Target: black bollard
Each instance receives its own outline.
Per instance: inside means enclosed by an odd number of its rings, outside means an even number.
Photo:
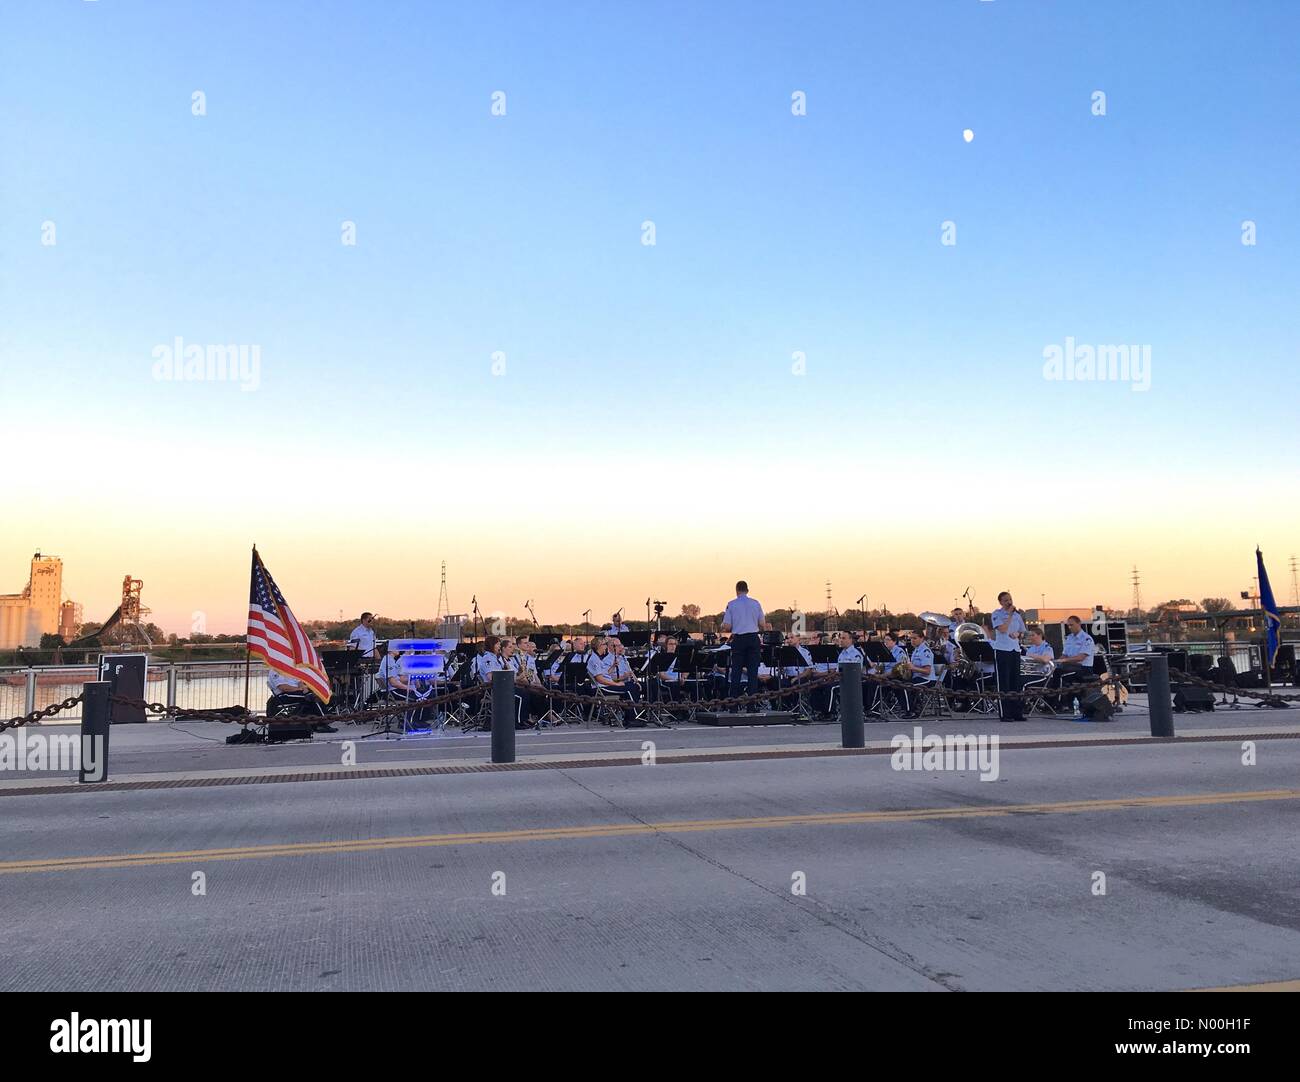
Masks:
[[[1168,657],[1163,654],[1153,654],[1149,661],[1147,690],[1151,736],[1156,737],[1173,738],[1175,735],[1171,699],[1171,692],[1169,678]]]
[[[512,670],[496,670],[491,675],[491,762],[496,763],[515,763],[515,700],[514,695],[515,675]]]
[[[111,683],[107,681],[85,682],[83,689],[79,779],[81,783],[95,783],[105,781],[108,775],[108,753],[111,709],[110,704]],[[93,771],[87,771],[87,764],[93,765]]]
[[[842,748],[865,748],[862,672],[861,663],[845,663],[840,666],[840,713],[842,733]]]

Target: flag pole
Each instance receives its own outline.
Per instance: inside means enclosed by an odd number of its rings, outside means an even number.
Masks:
[[[1262,561],[1262,551],[1257,543],[1256,553],[1257,557],[1257,582],[1258,602],[1262,618],[1261,624],[1264,637],[1261,646],[1261,658],[1266,689],[1271,695],[1272,691],[1271,674],[1271,667],[1269,655],[1269,642],[1271,625],[1269,612],[1264,608],[1264,588],[1267,578],[1267,574]],[[1271,583],[1268,590],[1271,596]],[[1281,637],[1279,628],[1279,642]]]
[[[243,704],[246,713],[248,709],[250,691],[251,671],[251,652],[248,641],[248,633],[246,627],[245,646],[245,677],[244,700]],[[255,567],[257,557],[255,543],[252,550],[253,554],[253,563]]]

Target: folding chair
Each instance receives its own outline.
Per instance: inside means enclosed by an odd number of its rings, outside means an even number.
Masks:
[[[1021,690],[1031,696],[1023,699],[1023,711],[1027,716],[1037,710],[1055,716],[1057,711],[1048,694],[1048,687],[1053,671],[1050,666],[1038,672],[1022,670]]]
[[[588,721],[615,727],[622,727],[624,722],[624,712],[630,705],[634,705],[623,691],[593,682],[592,687],[596,699],[591,705]]]
[[[944,693],[939,680],[931,679],[917,683],[913,683],[909,689],[909,693],[913,701],[913,708],[912,713],[919,718],[932,711],[933,716],[937,719],[946,716]]]

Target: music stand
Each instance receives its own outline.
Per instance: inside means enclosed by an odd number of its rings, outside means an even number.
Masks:
[[[958,646],[966,659],[980,666],[979,673],[975,681],[977,691],[983,692],[987,690],[986,686],[989,676],[988,668],[997,671],[993,643],[985,639],[971,639],[959,642]],[[981,713],[988,714],[1000,713],[999,703],[984,697],[967,696],[966,699],[972,699]]]
[[[659,682],[659,677],[677,662],[681,660],[678,652],[670,653],[662,649],[649,657],[642,671],[646,679],[646,698],[652,714],[670,712],[673,700],[670,695],[665,702],[660,699],[660,693],[668,694],[670,685]],[[656,690],[655,696],[651,700],[650,691],[652,684]],[[660,724],[657,720],[654,724]]]
[[[765,648],[765,652],[770,649],[772,661],[767,662],[777,676],[777,701],[778,709],[784,709],[783,702],[790,692],[794,691],[796,711],[803,715],[805,721],[811,720],[811,711],[807,707],[804,694],[798,687],[799,676],[787,677],[785,672],[790,669],[803,670],[808,669],[808,663],[796,647],[784,644]]]
[[[827,666],[835,665],[838,661],[840,649],[837,645],[827,644],[815,644],[808,648],[813,664]]]
[[[704,648],[695,640],[687,640],[679,643],[677,654],[677,670],[681,677],[683,686],[691,693],[686,696],[685,702],[688,712],[687,717],[688,721],[695,716],[698,703],[701,699],[702,672],[706,672],[711,681],[712,675],[713,661],[711,656],[707,657]]]

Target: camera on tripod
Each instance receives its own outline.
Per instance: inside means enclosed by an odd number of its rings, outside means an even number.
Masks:
[[[653,610],[656,617],[660,617],[666,607],[667,603],[656,599],[653,603]]]

